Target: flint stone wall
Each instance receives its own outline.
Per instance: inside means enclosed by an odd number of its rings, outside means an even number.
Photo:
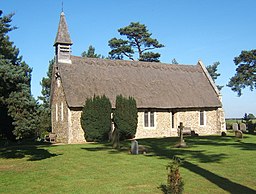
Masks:
[[[56,79],[55,81],[54,79],[54,85],[53,89],[54,91],[52,97],[51,111],[52,127],[52,132],[56,134],[57,134],[56,142],[59,143],[84,143],[85,141],[83,128],[82,130],[80,122],[81,113],[81,109],[75,109],[69,108],[66,102],[61,80]]]
[[[70,122],[69,120],[70,126],[70,134],[69,143],[82,143],[86,142],[84,135],[84,132],[81,126],[80,121],[82,111],[80,110],[75,109],[71,109],[69,112]]]
[[[68,143],[69,134],[68,133],[68,107],[65,98],[62,85],[60,80],[56,79],[57,80],[54,80],[52,100],[51,107],[51,112],[52,128],[52,132],[56,134],[57,134],[56,141],[57,143],[61,142],[62,143]]]
[[[205,113],[205,121],[204,125],[200,125],[200,110],[181,110],[170,113],[170,111],[156,112],[155,115],[156,119],[155,120],[155,127],[151,128],[150,127],[146,128],[144,126],[144,112],[138,112],[138,123],[136,135],[136,138],[164,137],[178,136],[178,126],[180,122],[183,122],[184,127],[190,127],[196,133],[200,135],[208,135],[221,134],[222,131],[225,131],[225,120],[224,115],[222,109],[206,109],[204,115]],[[172,114],[174,114],[173,118],[174,120],[174,128],[172,128]]]
[[[200,126],[200,109],[195,109],[193,110],[189,109],[165,110],[154,110],[155,114],[155,127],[151,128],[150,127],[146,128],[144,126],[144,110],[142,109],[138,111],[138,120],[137,131],[135,137],[138,138],[146,138],[163,137],[178,136],[178,126],[180,122],[183,122],[184,127],[189,127],[193,130],[200,135],[206,135],[221,134],[222,131],[225,131],[225,123],[224,112],[222,108],[216,109],[205,109],[205,125]],[[81,126],[80,121],[81,114],[82,110],[81,108],[69,108],[66,102],[62,86],[60,81],[55,80],[54,90],[52,98],[52,132],[57,134],[56,142],[67,143],[82,143],[86,142],[84,136],[84,132]],[[172,119],[174,119],[174,125],[172,129]],[[56,115],[56,109],[58,112]]]

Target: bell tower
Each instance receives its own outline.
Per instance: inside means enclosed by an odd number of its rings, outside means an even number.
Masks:
[[[60,17],[60,18],[57,35],[56,36],[54,44],[55,50],[55,58],[57,63],[67,63],[71,64],[72,63],[71,58],[71,45],[73,44],[70,37],[68,30],[68,27],[66,21],[64,12],[62,10]]]

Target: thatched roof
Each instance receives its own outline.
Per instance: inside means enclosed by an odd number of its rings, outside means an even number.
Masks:
[[[110,98],[110,99],[114,108],[115,106],[115,99],[117,95],[121,94],[126,97],[131,96],[135,98],[137,103],[137,108],[188,108],[221,107],[221,103],[218,97],[218,93],[210,81],[202,67],[200,62],[196,65],[175,65],[159,63],[151,63],[136,61],[114,60],[87,58],[77,57],[71,56],[72,64],[58,64],[59,73],[60,75],[67,101],[69,107],[81,107],[84,105],[86,98],[94,97],[93,95],[105,95]]]
[[[68,27],[66,21],[64,12],[62,12],[60,16],[59,27],[58,25],[58,30],[55,40],[54,45],[61,43],[61,44],[65,44],[72,45],[72,43],[69,32],[68,31]]]

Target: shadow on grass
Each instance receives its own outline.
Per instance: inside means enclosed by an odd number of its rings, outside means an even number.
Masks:
[[[147,145],[151,147],[151,149],[153,156],[157,156],[161,158],[166,158],[171,159],[175,156],[181,157],[183,161],[181,166],[205,178],[222,189],[227,191],[233,194],[239,194],[243,193],[250,194],[256,193],[256,191],[243,185],[234,182],[226,178],[222,177],[188,161],[187,157],[197,160],[202,163],[206,163],[219,162],[228,156],[225,154],[213,154],[205,153],[205,150],[191,150],[187,148],[174,148],[175,142],[179,142],[177,138],[165,138],[161,139],[150,139],[140,140],[140,142]],[[244,150],[255,150],[256,144],[252,143],[245,143],[241,141],[234,142],[233,137],[224,137],[226,138],[210,136],[208,137],[202,137],[186,138],[186,143],[192,147],[199,145],[218,146],[232,146]]]
[[[157,156],[161,159],[172,159],[175,155],[183,159],[182,166],[190,171],[199,175],[226,191],[233,194],[239,194],[243,193],[250,194],[256,193],[256,191],[250,188],[240,184],[232,181],[224,177],[218,175],[190,162],[191,158],[201,163],[215,163],[219,162],[229,156],[223,153],[211,154],[205,150],[195,150],[196,147],[201,145],[212,146],[229,146],[243,150],[255,150],[256,144],[243,142],[243,140],[238,140],[232,136],[223,137],[217,136],[208,136],[204,137],[185,137],[186,141],[189,146],[188,148],[174,148],[174,145],[180,140],[174,137],[168,138],[162,138],[142,139],[138,140],[139,144],[145,146],[149,149],[149,153],[145,156],[149,157],[153,157]],[[100,144],[99,147],[89,148],[81,148],[88,151],[101,151],[105,150],[112,154],[121,153],[116,150],[112,149],[109,144]],[[127,141],[122,143],[123,147],[127,148],[126,152],[129,148],[131,142]]]
[[[129,148],[125,146],[123,146],[119,149],[114,149],[110,143],[109,142],[107,143],[99,143],[97,147],[85,147],[81,148],[82,150],[91,151],[108,151],[109,154],[120,154],[122,152],[126,152],[128,153]]]
[[[241,149],[242,150],[248,150],[252,151],[255,150],[256,152],[256,143],[247,143],[243,141],[249,138],[249,136],[244,136],[244,138],[243,139],[237,138],[233,136],[220,137],[218,136],[205,136],[201,137],[190,137],[186,138],[186,143],[187,141],[190,147],[201,145],[218,146],[230,146]]]
[[[220,176],[207,170],[200,167],[199,166],[186,161],[185,160],[181,166],[205,178],[211,182],[224,190],[229,192],[233,194],[255,194],[256,192],[256,191],[252,189],[238,183],[236,183],[226,178]]]
[[[0,158],[9,159],[21,159],[25,157],[28,157],[27,161],[34,161],[41,160],[57,156],[60,154],[54,154],[50,153],[47,149],[43,148],[46,146],[50,146],[50,144],[45,144],[43,145],[19,145],[7,147],[0,147]]]

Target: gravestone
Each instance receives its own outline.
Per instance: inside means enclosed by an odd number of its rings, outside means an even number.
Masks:
[[[233,123],[232,126],[233,131],[237,131],[238,129],[238,124],[237,123]]]
[[[235,137],[239,138],[243,138],[243,132],[239,130],[238,130],[236,131],[235,132]]]
[[[240,129],[241,130],[239,131],[246,132],[246,124],[245,123],[241,123],[239,125]]]
[[[178,148],[186,147],[187,146],[185,141],[183,137],[183,131],[184,127],[182,122],[181,121],[179,127],[178,125],[179,130],[180,142],[174,146]]]
[[[253,134],[256,126],[256,124],[254,124],[250,122],[248,124],[248,132],[251,134]]]
[[[139,146],[137,141],[135,140],[134,139],[131,143],[131,154],[137,155],[138,153]]]

